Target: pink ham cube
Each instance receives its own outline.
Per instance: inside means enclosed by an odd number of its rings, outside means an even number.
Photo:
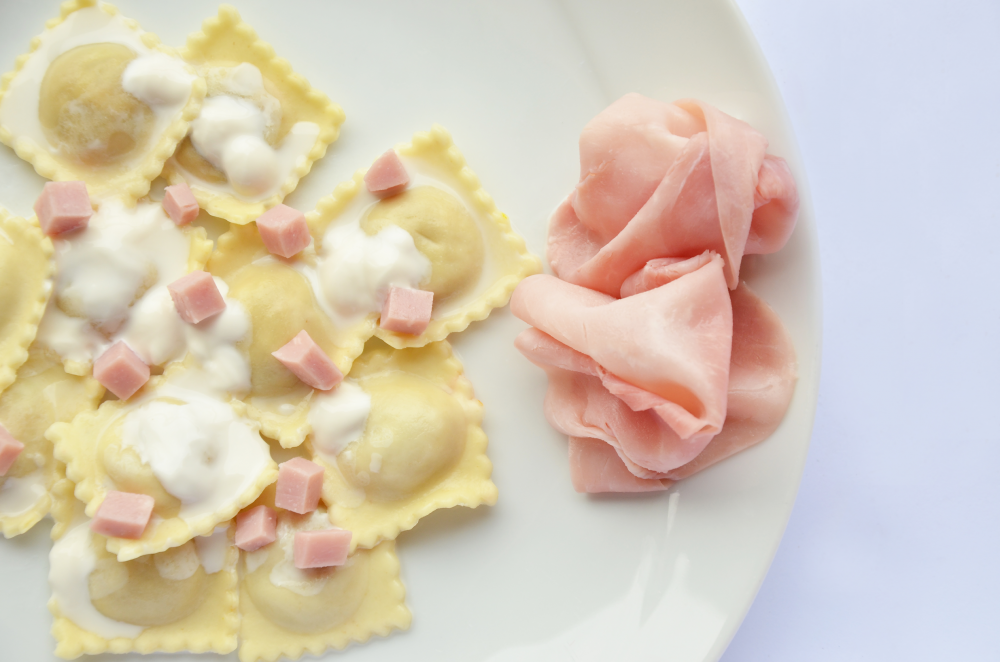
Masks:
[[[177,226],[184,226],[189,224],[197,218],[200,212],[200,207],[191,189],[186,183],[175,185],[167,186],[162,204],[164,210]]]
[[[339,529],[300,531],[295,534],[293,555],[295,566],[300,569],[320,568],[343,565],[347,561],[352,535],[350,531]]]
[[[151,517],[155,502],[153,497],[143,494],[139,494],[111,491],[104,499],[91,523],[91,530],[105,536],[132,539],[140,539]]]
[[[305,514],[313,511],[317,508],[321,494],[324,470],[318,465],[301,457],[297,457],[279,465],[279,472],[276,487],[275,506],[300,514]]]
[[[266,248],[270,253],[286,258],[290,258],[307,247],[311,240],[307,223],[303,213],[295,209],[279,203],[259,217],[256,222],[259,233]]]
[[[313,340],[304,329],[296,335],[293,339],[271,355],[277,359],[303,382],[315,389],[322,390],[330,390],[342,381],[343,375],[334,363]]]
[[[130,348],[122,341],[118,341],[107,350],[94,362],[93,371],[94,378],[122,400],[128,399],[146,383],[150,376],[149,366]]]
[[[237,547],[245,551],[254,551],[275,541],[276,537],[276,512],[268,506],[261,505],[239,513],[237,517],[237,527],[235,537],[235,543]]]
[[[168,285],[168,289],[180,317],[186,322],[196,324],[225,310],[226,303],[211,274],[204,271],[194,271]]]
[[[395,151],[390,149],[378,158],[366,173],[364,179],[365,184],[369,192],[380,198],[386,198],[401,192],[409,185],[409,176],[404,166]]]
[[[391,287],[387,296],[382,311],[380,321],[380,328],[395,332],[416,335],[422,334],[429,324],[431,317],[433,305],[433,292],[401,287]]]
[[[81,181],[63,181],[59,182],[49,182],[44,185],[42,194],[33,206],[41,228],[46,235],[55,236],[86,227],[93,213],[90,199],[85,183]]]
[[[4,476],[14,463],[24,448],[23,444],[12,436],[4,426],[0,425],[0,476]]]

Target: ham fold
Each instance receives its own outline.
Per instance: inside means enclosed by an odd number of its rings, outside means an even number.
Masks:
[[[621,300],[544,275],[528,277],[516,288],[511,301],[511,312],[534,327],[519,335],[515,344],[526,357],[547,371],[550,383],[545,410],[551,425],[570,436],[600,439],[613,446],[634,476],[655,478],[694,459],[721,429],[726,415],[733,328],[731,304],[719,256],[709,256],[708,260],[667,283]]]
[[[592,372],[587,358],[534,328],[524,331],[515,343],[528,358],[545,369],[550,379],[544,412],[553,427],[568,435],[571,477],[578,492],[636,492],[666,489],[673,481],[685,478],[769,437],[777,429],[790,403],[797,377],[797,363],[791,339],[776,313],[744,284],[731,292],[733,331],[726,416],[721,431],[696,450],[687,445],[652,411],[635,411],[610,392]],[[653,470],[649,458],[659,460]],[[651,281],[652,288],[664,286]]]
[[[617,297],[625,280],[649,261],[660,258],[689,258],[710,250],[723,256],[726,281],[730,289],[737,287],[743,254],[774,252],[783,246],[792,232],[799,208],[797,190],[785,160],[766,154],[767,140],[749,125],[697,100],[682,100],[670,105],[632,93],[616,101],[587,125],[580,137],[581,173],[580,183],[553,215],[549,227],[548,258],[554,273],[563,280]]]

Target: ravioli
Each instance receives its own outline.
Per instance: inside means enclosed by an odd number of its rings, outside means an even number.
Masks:
[[[128,401],[105,401],[96,412],[80,414],[70,423],[56,423],[45,436],[55,444],[55,457],[67,465],[67,476],[76,483],[76,497],[87,504],[87,515],[93,517],[109,490],[150,495],[155,501],[153,516],[140,539],[107,538],[107,547],[121,562],[162,551],[211,532],[214,527],[233,518],[239,510],[254,501],[277,476],[277,468],[255,423],[244,417],[245,408],[239,401],[223,402],[216,396],[198,391],[205,375],[180,364],[150,381]]]
[[[162,46],[154,34],[142,31],[134,20],[125,18],[112,5],[91,0],[73,0],[62,5],[61,13],[32,44],[30,52],[18,59],[16,69],[0,78],[0,139],[49,180],[84,180],[92,195],[117,196],[130,205],[149,192],[150,182],[160,174],[164,163],[187,133],[189,122],[196,117],[205,93],[205,82],[170,49]]]
[[[392,542],[385,542],[371,550],[362,550],[352,554],[343,566],[305,570],[296,569],[291,557],[295,531],[330,527],[325,512],[321,509],[308,516],[282,512],[277,525],[278,540],[258,551],[242,554],[242,579],[240,593],[241,629],[240,662],[274,661],[283,656],[294,661],[307,652],[317,656],[331,648],[341,650],[351,642],[364,643],[374,634],[387,637],[393,629],[406,630],[410,625],[411,615],[404,602],[405,590],[399,578],[399,562]]]
[[[28,361],[20,367],[16,382],[0,396],[0,423],[26,447],[4,477],[0,475],[0,526],[6,539],[29,530],[49,512],[51,501],[49,492],[59,474],[51,443],[44,437],[49,426],[58,421],[71,421],[79,412],[95,410],[105,389],[93,379],[67,375],[57,357],[33,344]]]
[[[363,183],[365,171],[360,171],[350,180],[339,185],[331,195],[319,201],[316,210],[307,215],[317,252],[323,254],[326,239],[340,240],[340,232],[356,226],[369,236],[378,235],[393,226],[404,229],[410,236],[416,248],[430,263],[429,274],[410,286],[434,292],[434,308],[429,326],[418,336],[376,328],[376,335],[394,348],[419,347],[445,338],[451,333],[463,331],[471,322],[485,319],[494,308],[506,305],[514,288],[523,278],[541,271],[541,261],[527,251],[523,238],[513,230],[507,217],[498,210],[493,200],[483,189],[445,129],[435,125],[430,132],[417,132],[409,143],[398,145],[396,151],[410,177],[410,185],[403,193],[381,200],[369,193]],[[376,310],[366,313],[375,321],[382,303],[379,297]]]
[[[355,362],[349,377],[370,396],[370,411],[361,433],[341,450],[325,448],[316,430],[310,443],[314,461],[324,467],[323,498],[333,525],[352,531],[352,548],[369,548],[415,526],[419,519],[438,509],[459,506],[473,507],[496,504],[497,490],[491,479],[492,465],[486,454],[487,438],[481,427],[482,403],[475,399],[471,383],[463,376],[463,369],[447,342],[436,342],[421,348],[393,349],[374,338]]]
[[[234,529],[228,522],[216,529],[210,536],[189,541],[167,551],[122,563],[106,551],[104,537],[91,532],[81,504],[73,496],[73,484],[63,476],[54,489],[56,525],[53,530],[54,546],[50,556],[50,583],[53,593],[48,606],[54,617],[52,632],[57,642],[56,655],[69,660],[82,654],[175,652],[179,651],[229,653],[236,649],[238,624],[237,549],[233,544]]]
[[[191,226],[178,228],[165,213],[160,204],[143,200],[130,208],[116,199],[96,199],[97,208],[86,229],[53,240],[57,271],[53,296],[38,331],[38,342],[61,356],[67,372],[77,375],[88,375],[94,359],[113,342],[124,339],[149,365],[162,365],[171,360],[183,358],[185,326],[176,313],[166,286],[191,271],[201,269],[211,256],[212,244],[204,228]]]
[[[0,283],[4,283],[0,290],[0,393],[14,381],[18,369],[28,358],[28,349],[34,339],[52,288],[53,262],[53,249],[51,241],[44,236],[37,224],[12,215],[0,206]]]
[[[232,6],[222,5],[217,16],[205,20],[201,31],[190,35],[180,54],[208,80],[208,95],[202,117],[192,125],[192,131],[165,166],[163,175],[173,184],[187,181],[202,208],[211,214],[237,224],[246,224],[282,201],[325,153],[328,145],[336,140],[345,117],[341,108],[322,93],[312,88],[302,76],[292,72],[288,62],[276,56],[273,48],[259,37]],[[213,144],[225,136],[212,137],[211,117],[227,122],[227,132],[238,123],[245,136],[234,143]],[[206,132],[201,142],[200,124]]]
[[[215,276],[224,280],[229,287],[228,296],[237,301],[246,309],[252,321],[253,333],[248,347],[251,369],[251,390],[246,400],[248,415],[260,422],[263,434],[276,439],[286,448],[301,445],[309,431],[307,416],[313,391],[271,355],[304,329],[331,358],[345,375],[375,329],[373,321],[365,318],[348,325],[336,324],[320,303],[306,272],[294,266],[315,260],[308,248],[298,259],[289,261],[269,256],[254,225],[236,226],[219,238],[217,249],[209,263],[208,270]]]

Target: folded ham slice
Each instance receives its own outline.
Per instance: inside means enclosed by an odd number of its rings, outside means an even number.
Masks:
[[[797,377],[796,356],[791,340],[776,313],[743,283],[732,292],[733,338],[726,419],[721,431],[694,455],[684,454],[691,451],[650,411],[635,412],[604,388],[599,379],[586,372],[587,363],[557,341],[533,328],[522,333],[515,344],[528,358],[545,369],[550,379],[544,411],[553,426],[570,437],[569,451],[571,474],[575,489],[582,492],[631,492],[664,489],[673,481],[685,478],[769,437],[779,425],[790,402]],[[661,471],[654,471],[636,461],[654,456],[659,457]]]
[[[670,105],[632,93],[615,102],[588,124],[580,137],[581,181],[552,217],[549,230],[548,259],[555,274],[561,279],[617,297],[626,278],[655,258],[690,258],[710,249],[723,257],[726,280],[731,289],[738,285],[742,255],[777,251],[788,240],[797,216],[799,196],[785,160],[766,154],[767,140],[749,125],[699,101],[683,100]]]
[[[663,473],[691,461],[720,430],[725,417],[732,341],[732,312],[720,257],[712,255],[705,263],[664,285],[621,300],[543,275],[528,277],[516,288],[511,301],[511,312],[534,327],[520,335],[515,344],[527,358],[547,370],[551,382],[545,411],[552,425],[570,436],[598,438],[610,443],[629,461],[632,474]]]

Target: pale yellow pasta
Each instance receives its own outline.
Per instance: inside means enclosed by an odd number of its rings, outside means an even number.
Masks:
[[[352,642],[364,643],[373,635],[387,636],[394,629],[406,630],[410,625],[411,615],[404,602],[405,590],[399,578],[399,563],[392,542],[386,542],[371,550],[361,550],[350,556],[343,566],[303,570],[295,569],[290,557],[295,531],[311,528],[310,523],[326,517],[321,510],[312,515],[299,516],[283,512],[279,520],[277,541],[255,552],[242,554],[243,577],[240,596],[241,626],[240,662],[274,661],[283,656],[293,661],[308,652],[316,656],[331,648],[342,649]]]
[[[52,633],[57,643],[55,654],[64,659],[103,653],[204,652],[228,653],[236,650],[238,625],[238,549],[233,545],[234,527],[230,524],[219,528],[216,533],[225,537],[220,566],[207,570],[201,557],[202,551],[193,540],[166,551],[122,563],[105,550],[106,542],[101,535],[90,533],[90,552],[95,558],[94,568],[86,579],[87,595],[93,609],[101,616],[115,622],[134,626],[138,636],[105,638],[78,625],[73,619],[73,609],[64,609],[56,594],[49,600],[49,608],[54,618]],[[63,476],[53,490],[54,540],[59,541],[72,529],[89,526],[81,502],[73,498],[73,483]]]
[[[45,437],[45,432],[55,422],[72,420],[79,412],[95,410],[105,389],[93,379],[68,375],[63,369],[58,357],[36,345],[31,346],[28,361],[18,370],[18,380],[0,396],[0,423],[26,447],[5,475],[0,477],[0,528],[8,539],[30,529],[49,512],[51,503],[49,492],[61,472],[54,457],[51,443]]]
[[[323,311],[308,280],[287,261],[269,256],[254,225],[235,226],[219,239],[217,251],[209,262],[208,270],[230,286],[228,296],[240,302],[251,316],[253,330],[249,347],[252,389],[246,400],[249,415],[260,422],[263,434],[279,440],[283,447],[299,446],[310,430],[307,415],[313,391],[271,355],[304,329],[346,375],[355,357],[361,353],[365,341],[373,334],[373,320],[363,319],[349,326],[337,326]],[[307,254],[298,259],[315,260],[315,255]]]
[[[240,492],[230,494],[211,512],[196,511],[194,515],[186,514],[185,505],[181,499],[167,491],[150,466],[144,462],[136,449],[122,442],[126,416],[151,403],[184,404],[174,387],[184,379],[189,366],[177,363],[161,377],[154,377],[135,395],[127,401],[114,400],[104,402],[96,412],[80,414],[70,423],[58,423],[52,426],[46,435],[54,444],[56,458],[66,464],[67,476],[76,483],[75,496],[87,505],[86,514],[92,518],[110,490],[150,495],[155,501],[152,519],[140,539],[107,538],[107,548],[123,562],[145,555],[157,553],[181,544],[197,536],[207,535],[220,523],[232,519],[238,511],[254,501],[277,477],[277,464],[266,454],[266,461],[253,465],[256,473],[243,477]],[[245,405],[235,400],[230,403],[237,421],[243,421],[253,430],[253,424],[245,417]]]
[[[275,193],[262,199],[253,199],[225,189],[226,175],[201,156],[188,139],[182,142],[175,156],[165,164],[164,175],[171,183],[188,182],[202,208],[213,215],[241,225],[254,220],[266,210],[278,204],[295,189],[300,179],[310,171],[313,163],[323,157],[329,145],[336,140],[345,117],[342,109],[321,92],[312,88],[303,76],[293,72],[288,62],[276,56],[274,49],[260,38],[231,5],[222,5],[217,16],[205,19],[201,31],[189,36],[180,55],[207,76],[212,69],[236,66],[242,63],[252,64],[261,72],[267,93],[280,102],[281,124],[274,134],[266,136],[273,147],[278,147],[296,122],[309,122],[317,125],[319,130],[311,147],[289,172]]]
[[[352,548],[369,548],[415,526],[419,519],[438,509],[459,506],[495,505],[498,490],[491,480],[492,465],[486,454],[487,438],[481,427],[482,405],[474,396],[472,386],[447,342],[436,342],[423,347],[396,350],[373,338],[353,366],[350,377],[371,396],[371,409],[362,437],[349,445],[330,463],[318,451],[312,460],[325,468],[323,495],[332,524],[352,531]]]
[[[94,0],[72,0],[62,4],[59,17],[48,22],[45,33],[33,40],[30,52],[18,58],[16,69],[0,78],[0,117],[35,112],[42,136],[35,135],[12,122],[0,124],[0,141],[11,147],[42,176],[51,180],[78,180],[86,182],[91,195],[117,197],[131,204],[148,193],[151,181],[160,175],[164,163],[186,134],[191,120],[198,114],[205,92],[205,80],[194,76],[188,98],[162,122],[156,121],[154,110],[122,88],[122,72],[138,54],[136,49],[176,56],[174,51],[162,45],[154,34],[143,31],[135,20],[121,18],[115,6]],[[135,47],[118,43],[118,37],[101,37],[99,30],[68,38],[77,46],[53,57],[45,49],[46,40],[77,11],[103,12],[127,35]],[[52,57],[42,64],[44,73],[35,97],[14,99],[12,93],[22,79],[35,75],[33,62]],[[6,104],[19,104],[25,108],[5,109]],[[28,106],[37,103],[37,110]]]
[[[358,171],[352,179],[338,185],[333,193],[319,201],[315,210],[306,215],[318,251],[322,251],[324,234],[334,225],[358,221],[365,232],[371,236],[391,224],[401,227],[411,235],[417,249],[431,262],[431,275],[419,288],[435,293],[434,308],[430,324],[421,335],[412,335],[376,328],[376,335],[394,348],[419,347],[465,329],[473,322],[485,319],[493,309],[506,305],[514,288],[523,278],[541,271],[541,260],[527,251],[523,238],[514,231],[507,216],[498,210],[492,198],[487,194],[444,128],[435,125],[430,132],[417,132],[409,142],[395,147],[409,173],[411,184],[403,193],[378,201],[367,192],[363,182],[364,170]],[[358,201],[369,199],[371,204],[358,215]],[[373,313],[369,316],[375,321],[379,314]]]
[[[15,217],[0,206],[0,281],[3,285],[0,289],[0,393],[13,382],[18,369],[28,358],[28,349],[34,339],[52,289],[53,263],[53,247],[51,241],[43,235],[36,222]]]

